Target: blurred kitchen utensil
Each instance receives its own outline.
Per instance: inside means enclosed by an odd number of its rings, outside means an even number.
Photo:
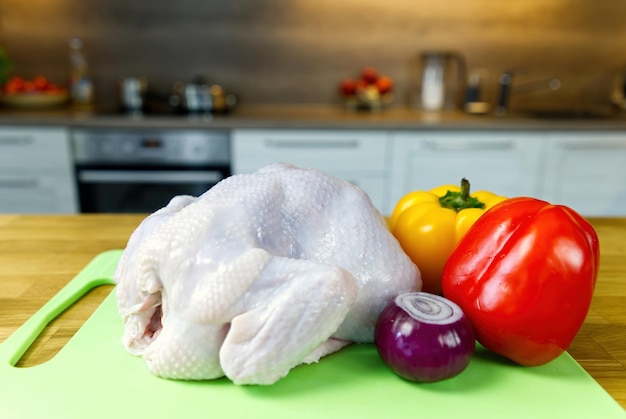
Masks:
[[[546,89],[553,90],[559,90],[562,85],[560,78],[554,77],[527,82],[513,84],[514,74],[526,71],[522,69],[517,69],[516,71],[510,70],[503,72],[498,79],[498,97],[495,111],[496,115],[502,116],[508,112],[510,96],[514,94],[521,94],[533,92]]]
[[[466,113],[473,114],[485,114],[489,112],[491,107],[490,104],[483,100],[482,87],[482,80],[488,75],[488,70],[483,68],[473,70],[469,75],[465,92],[463,109]]]
[[[69,53],[70,73],[69,94],[73,105],[80,109],[90,109],[94,101],[94,84],[91,77],[88,63],[82,39],[77,37],[73,37],[69,39]]]
[[[238,99],[236,95],[232,93],[225,90],[222,86],[214,84],[210,89],[213,105],[211,112],[215,114],[224,114],[229,112],[234,109],[237,104]]]
[[[620,72],[616,76],[612,77],[612,82],[609,87],[610,91],[610,102],[613,107],[617,110],[621,112],[626,111],[626,72]]]
[[[413,99],[413,106],[425,111],[434,111],[451,110],[460,107],[460,100],[466,76],[465,59],[460,53],[452,51],[425,51],[420,54],[419,59],[419,66],[417,72],[419,83]]]
[[[199,77],[190,83],[176,82],[173,87],[173,93],[170,99],[170,104],[180,112],[190,114],[223,114],[228,113],[234,109],[237,104],[237,96],[232,93],[226,91],[222,86],[215,84],[210,85],[203,78]]]
[[[123,111],[129,113],[142,113],[145,105],[145,98],[148,84],[146,79],[142,77],[126,77],[120,80],[119,85],[120,105]]]

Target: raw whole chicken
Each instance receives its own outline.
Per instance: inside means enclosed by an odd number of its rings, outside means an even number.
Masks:
[[[230,176],[199,197],[177,196],[165,207],[148,216],[132,234],[122,255],[115,274],[118,308],[124,324],[123,344],[130,353],[142,356],[153,374],[170,379],[214,379],[225,375],[237,384],[272,384],[299,364],[314,362],[352,342],[372,342],[374,325],[379,314],[387,303],[398,294],[422,289],[420,273],[387,229],[383,218],[361,189],[315,169],[302,169],[288,164],[272,164],[252,174]]]

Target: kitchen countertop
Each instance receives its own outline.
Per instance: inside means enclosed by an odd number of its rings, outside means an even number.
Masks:
[[[3,341],[55,294],[98,254],[106,250],[123,248],[129,236],[144,217],[140,215],[79,215],[0,215],[0,327],[0,342]],[[600,273],[590,311],[581,330],[568,351],[586,371],[626,409],[626,218],[595,218],[590,220],[598,232],[601,248]],[[52,358],[97,307],[102,300],[112,290],[112,286],[103,286],[94,290],[52,322],[17,364],[23,366],[35,365]]]
[[[243,128],[270,129],[352,129],[411,130],[415,129],[492,130],[615,130],[626,129],[626,111],[607,117],[584,114],[577,117],[557,112],[540,114],[516,113],[501,117],[491,115],[471,115],[461,112],[428,113],[412,111],[406,108],[398,107],[378,112],[359,112],[349,111],[339,106],[279,105],[242,105],[230,115],[208,116],[161,115],[157,116],[129,116],[106,112],[73,111],[66,109],[43,111],[20,111],[8,109],[0,109],[0,125],[22,125],[37,126],[58,125],[79,128],[153,128],[166,129],[197,128],[230,129]]]

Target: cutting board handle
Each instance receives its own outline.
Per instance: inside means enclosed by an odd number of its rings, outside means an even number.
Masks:
[[[123,250],[111,250],[99,254],[61,290],[45,304],[4,342],[0,346],[0,365],[15,366],[20,359],[48,324],[92,289],[101,285],[114,285],[113,276],[118,260]]]

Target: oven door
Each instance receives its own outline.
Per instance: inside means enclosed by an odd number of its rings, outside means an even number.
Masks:
[[[167,168],[123,168],[77,167],[77,177],[80,208],[83,213],[151,213],[165,206],[174,196],[181,195],[199,196],[228,175],[228,170],[224,168],[196,169],[183,168],[179,169]]]

